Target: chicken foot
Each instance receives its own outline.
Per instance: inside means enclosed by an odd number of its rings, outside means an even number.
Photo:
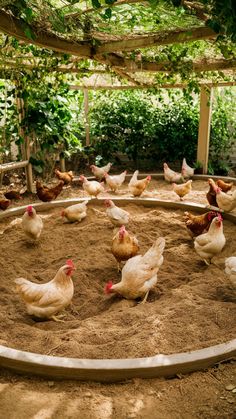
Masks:
[[[49,318],[57,322],[65,322],[65,320],[60,319],[60,317],[64,317],[66,316],[62,314],[57,316],[55,315],[54,315]]]
[[[147,300],[150,290],[148,290],[145,295],[144,298],[139,304],[144,304]]]

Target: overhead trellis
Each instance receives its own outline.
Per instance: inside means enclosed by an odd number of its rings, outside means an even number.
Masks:
[[[188,1],[184,0],[141,1],[135,0],[94,0],[90,1],[60,0],[2,0],[0,7],[0,30],[3,34],[0,43],[0,73],[7,76],[25,71],[29,72],[35,69],[75,74],[82,78],[81,83],[86,86],[85,75],[109,73],[116,75],[122,84],[152,86],[158,86],[164,83],[179,83],[191,80],[216,82],[220,80],[235,81],[236,53],[236,5],[234,1],[214,0]]]

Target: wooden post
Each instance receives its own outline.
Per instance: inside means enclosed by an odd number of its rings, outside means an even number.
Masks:
[[[22,156],[24,160],[29,160],[30,158],[30,139],[27,135],[26,137],[25,134],[23,127],[21,125],[20,130],[20,134],[24,139],[24,144],[22,144]],[[32,166],[29,162],[25,169],[26,181],[27,187],[27,191],[31,193],[33,192],[33,177]],[[25,115],[24,108],[24,103],[23,99],[17,98],[17,105],[19,113],[19,123],[21,123]]]
[[[66,171],[65,164],[65,158],[60,156],[60,169],[63,173],[64,172]]]
[[[28,163],[25,170],[26,175],[27,191],[31,193],[33,192],[33,176],[32,167],[31,163]],[[28,161],[30,158],[30,139],[27,135],[27,137],[25,137],[25,156]]]
[[[89,133],[90,129],[89,128],[89,115],[88,117],[89,111],[89,104],[88,89],[84,89],[84,108],[85,122],[85,126],[86,142],[86,146],[89,146],[90,144],[90,137]]]
[[[210,127],[211,117],[212,105],[213,89],[205,86],[201,86],[200,103],[200,117],[198,135],[198,137],[197,160],[202,163],[203,167],[203,173],[206,174],[208,170],[209,145],[210,137]]]

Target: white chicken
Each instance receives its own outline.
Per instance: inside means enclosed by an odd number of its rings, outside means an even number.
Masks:
[[[81,175],[79,178],[79,180],[81,180],[83,184],[83,188],[90,196],[94,196],[97,197],[97,195],[105,191],[104,190],[103,184],[96,181],[89,181],[85,176]]]
[[[230,195],[222,191],[221,188],[217,187],[215,187],[216,197],[216,201],[219,208],[224,211],[229,212],[236,208],[236,190]]]
[[[187,163],[185,158],[183,158],[182,167],[181,173],[182,173],[183,178],[189,178],[193,176],[194,174],[194,168],[191,168]]]
[[[231,282],[235,289],[236,289],[236,256],[232,256],[225,259],[225,273],[228,275]]]
[[[15,279],[16,287],[17,291],[25,303],[28,314],[32,315],[38,318],[52,319],[56,321],[60,321],[55,315],[61,311],[70,304],[74,293],[74,286],[71,277],[75,268],[72,260],[67,260],[66,264],[60,268],[52,280],[44,284],[34,283],[24,278],[19,278]]]
[[[149,174],[146,178],[138,180],[138,176],[139,172],[140,171],[136,170],[133,175],[128,185],[129,191],[130,191],[132,195],[137,196],[141,196],[141,195],[151,181],[151,177]]]
[[[209,228],[208,232],[200,235],[195,238],[194,245],[196,251],[200,257],[200,258],[204,260],[207,265],[209,265],[213,256],[214,256],[221,252],[226,242],[226,240],[223,231],[223,221],[222,217],[220,213],[218,213],[218,217],[214,217]]]
[[[109,172],[112,165],[112,163],[108,163],[108,164],[102,167],[100,167],[93,165],[90,166],[91,170],[95,177],[101,180],[104,178],[105,174]]]
[[[179,183],[184,181],[182,174],[174,171],[168,167],[167,163],[164,163],[163,168],[164,166],[164,178],[167,182],[174,183],[172,182]]]
[[[40,237],[43,227],[43,222],[41,216],[37,214],[35,209],[34,209],[32,205],[28,205],[30,206],[27,206],[26,210],[22,218],[22,228],[27,237],[35,241]]]
[[[127,225],[129,221],[129,216],[130,216],[128,212],[116,206],[112,200],[105,200],[104,203],[107,209],[106,208],[106,213],[113,225],[118,226]]]
[[[77,221],[79,222],[86,217],[87,213],[87,205],[89,201],[89,200],[84,201],[84,202],[72,205],[62,210],[61,215],[63,217],[69,222],[73,222]]]
[[[144,298],[142,302],[144,303],[147,299],[149,292],[157,283],[157,273],[163,262],[163,253],[165,245],[165,238],[159,237],[149,250],[143,255],[137,255],[128,260],[122,270],[122,278],[120,282],[113,285],[111,281],[106,284],[105,289],[105,293],[116,293],[121,295],[127,299],[135,299],[139,297]]]
[[[126,170],[119,175],[110,176],[108,173],[105,173],[105,178],[106,182],[110,188],[113,192],[117,192],[115,191],[122,185],[125,180],[126,175],[127,171]]]

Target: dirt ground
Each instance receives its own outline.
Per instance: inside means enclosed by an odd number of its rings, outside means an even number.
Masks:
[[[109,250],[113,229],[105,215],[103,207],[89,207],[87,218],[79,224],[63,224],[60,215],[60,209],[50,211],[44,221],[44,229],[38,246],[31,247],[25,240],[19,225],[6,230],[1,237],[1,243],[7,237],[7,251],[1,252],[0,265],[4,267],[4,278],[1,284],[1,297],[0,319],[1,343],[21,349],[56,355],[101,358],[113,357],[114,350],[117,357],[144,356],[199,348],[231,339],[235,336],[235,294],[223,270],[225,257],[235,254],[236,240],[233,233],[236,227],[228,221],[224,221],[224,230],[227,242],[223,252],[210,267],[206,267],[195,253],[192,242],[185,229],[181,210],[170,211],[160,208],[144,208],[129,204],[126,208],[132,216],[129,228],[139,239],[142,254],[150,245],[157,235],[163,235],[166,239],[166,248],[164,254],[164,263],[158,275],[158,286],[150,295],[147,305],[141,306],[136,303],[105,296],[103,292],[104,285],[109,279],[119,280],[115,262]],[[143,380],[137,379],[118,384],[106,384],[49,381],[35,378],[22,378],[2,370],[0,382],[0,418],[172,418],[233,418],[236,414],[235,406],[236,370],[234,362],[220,364],[209,370],[167,380],[163,379]],[[34,322],[25,312],[24,305],[13,291],[12,279],[31,273],[27,278],[37,281],[47,281],[67,257],[76,261],[75,294],[72,308],[67,309],[66,322],[59,325],[53,322]],[[160,180],[152,182],[144,195],[179,201],[169,184]],[[193,192],[186,197],[184,201],[207,203],[204,192],[208,190],[207,182],[193,181]],[[87,196],[76,183],[72,188],[64,189],[59,198]],[[13,205],[38,202],[37,197],[31,196]],[[0,231],[4,230],[11,220],[0,223]],[[127,196],[127,185],[125,185],[119,196]],[[105,192],[104,197],[113,195],[109,192]],[[100,262],[92,266],[95,259]],[[6,257],[10,263],[6,265]]]

